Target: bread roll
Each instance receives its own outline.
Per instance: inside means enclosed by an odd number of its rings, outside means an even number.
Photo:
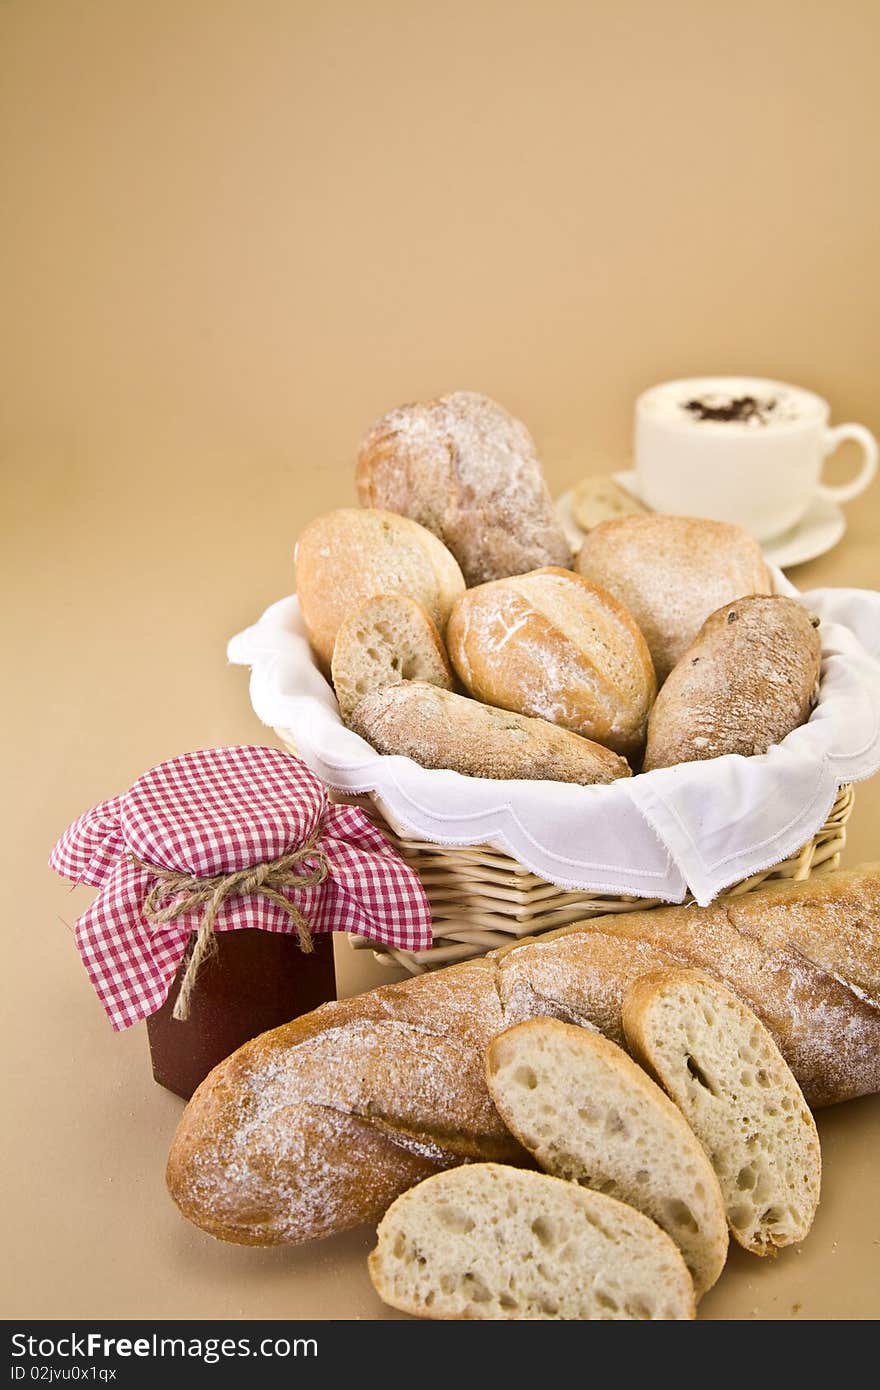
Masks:
[[[774,890],[755,890],[747,935],[730,920],[741,901],[658,909],[597,919],[478,959],[330,1004],[246,1044],[207,1076],[183,1113],[170,1153],[167,1174],[170,1192],[187,1218],[219,1238],[246,1244],[298,1243],[378,1218],[396,1195],[430,1172],[472,1159],[522,1163],[526,1155],[504,1126],[485,1087],[484,1058],[490,1040],[517,1021],[546,1015],[595,1026],[622,1043],[622,997],[635,978],[663,966],[698,966],[727,983],[762,1018],[812,1104],[829,1104],[880,1089],[880,999],[851,986],[822,964],[843,956],[836,940],[845,935],[862,979],[877,978],[880,931],[880,865],[868,865],[797,885],[781,898]],[[792,941],[784,940],[785,903],[794,923]],[[761,938],[762,904],[768,905],[768,940]],[[809,934],[801,920],[813,911]]]
[[[624,1201],[655,1221],[680,1248],[699,1298],[716,1282],[724,1266],[728,1245],[726,1213],[719,1182],[706,1154],[679,1109],[620,1047],[593,1031],[549,1018],[537,1018],[517,1025],[493,1039],[486,1054],[487,1084],[496,1106],[510,1129],[545,1171]]]
[[[750,756],[763,753],[807,720],[816,698],[821,662],[821,645],[816,620],[800,602],[784,596],[744,597],[712,614],[664,684],[650,713],[644,771],[690,761],[710,759],[730,753]]]
[[[611,595],[569,571],[551,567],[469,589],[454,606],[447,632],[448,653],[461,680],[477,699],[526,715],[536,716],[594,740],[625,756],[637,756],[643,747],[648,712],[657,690],[646,642],[629,613]]]
[[[742,528],[725,522],[649,513],[605,522],[589,532],[577,557],[576,570],[588,580],[609,590],[629,610],[644,635],[652,656],[658,682],[662,683],[694,639],[706,618],[722,605],[747,594],[771,594],[773,582],[757,542]]]
[[[665,1233],[645,1216],[612,1198],[545,1175],[492,1164],[478,1164],[435,1175],[398,1198],[379,1224],[377,1245],[369,1258],[369,1274],[380,1297],[393,1307],[424,1318],[506,1320],[689,1320],[695,1317],[693,1285],[677,1248]]]
[[[556,515],[531,436],[525,426],[487,396],[461,391],[431,401],[402,406],[379,419],[360,446],[356,478],[361,504],[401,513],[430,529],[456,556],[469,586],[548,564],[570,566],[573,554]]]
[[[646,506],[620,486],[613,478],[605,475],[597,475],[584,478],[571,492],[571,512],[576,523],[584,531],[590,531],[603,522],[624,516],[645,514],[648,510]]]
[[[405,594],[421,602],[442,634],[454,602],[464,590],[464,582],[456,561],[434,534],[409,519],[390,512],[345,508],[324,514],[311,522],[299,538],[295,556],[296,587],[304,622],[314,648],[325,669],[329,671],[337,632],[342,622],[360,601],[381,594]]]
[[[402,594],[376,596],[358,605],[342,623],[337,633],[331,666],[332,679],[343,719],[347,721],[357,703],[368,693],[405,680],[417,680],[448,689],[453,687],[453,677],[441,638],[427,610],[414,599]]]
[[[420,682],[404,682],[369,694],[359,702],[349,717],[349,725],[380,753],[406,755],[424,767],[449,769],[467,775],[494,778],[544,779],[584,784],[605,783],[632,775],[628,764],[607,748],[541,720],[523,717]]]
[[[729,990],[699,972],[679,969],[648,974],[637,981],[623,1001],[623,1023],[629,1046],[668,1091],[711,1158],[721,1186],[730,1227],[738,1242],[752,1252],[764,1256],[805,1238],[812,1225],[820,1197],[821,1155],[816,1125],[796,1081],[773,1040],[753,1012]]]

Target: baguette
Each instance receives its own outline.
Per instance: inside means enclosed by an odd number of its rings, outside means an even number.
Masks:
[[[703,1148],[678,1107],[622,1049],[593,1030],[539,1017],[508,1029],[490,1042],[486,1060],[487,1084],[497,1108],[510,1129],[546,1172],[612,1196],[636,1208],[657,1223],[680,1248],[699,1297],[715,1283],[724,1267],[728,1246],[727,1219],[719,1182]]]
[[[544,1015],[593,1026],[623,1044],[622,999],[629,985],[646,972],[675,965],[698,966],[730,986],[765,1022],[812,1105],[828,1104],[880,1090],[880,998],[864,986],[877,979],[880,918],[880,865],[869,865],[798,884],[785,893],[758,889],[745,901],[655,909],[587,922],[474,960],[325,1006],[244,1045],[206,1078],[183,1113],[169,1156],[167,1175],[170,1192],[188,1219],[221,1238],[246,1244],[296,1243],[378,1219],[393,1198],[429,1172],[471,1159],[523,1163],[527,1157],[502,1123],[485,1087],[484,1058],[490,1040],[516,1021]],[[862,983],[852,987],[837,972],[846,958]],[[785,938],[785,914],[792,915],[792,938]],[[762,908],[766,903],[768,928],[762,935]]]
[[[409,519],[390,512],[343,507],[315,518],[300,535],[295,552],[296,589],[309,638],[325,670],[329,672],[335,640],[340,626],[359,602],[380,594],[406,594],[423,604],[442,636],[452,607],[464,590],[464,581],[455,559],[433,533]]]
[[[767,1030],[735,994],[702,973],[690,970],[669,970],[648,974],[637,981],[623,1001],[623,1023],[627,1039],[635,1055],[655,1075],[678,1106],[712,1160],[720,1182],[731,1231],[741,1246],[761,1256],[804,1239],[812,1225],[820,1196],[821,1156],[817,1127],[795,1079]]]
[[[492,778],[546,779],[586,785],[609,782],[632,774],[627,763],[606,747],[540,719],[527,718],[421,682],[407,681],[370,693],[359,702],[349,717],[349,725],[382,754],[408,756],[424,767],[449,769],[462,774]]]
[[[652,1221],[621,1202],[552,1177],[493,1164],[477,1164],[435,1175],[398,1198],[379,1224],[376,1247],[368,1259],[373,1286],[387,1304],[416,1316],[445,1319],[522,1320],[687,1320],[695,1318],[694,1288],[674,1242]]]
[[[629,611],[645,636],[660,685],[696,637],[705,619],[720,607],[747,594],[771,594],[773,582],[758,543],[741,527],[720,521],[656,514],[629,516],[600,524],[589,532],[577,557],[576,568],[586,579],[610,591]]]
[[[573,554],[556,515],[533,442],[526,427],[495,402],[477,393],[460,391],[427,402],[405,405],[388,413],[373,426],[361,445],[355,474],[361,505],[384,508],[410,517],[437,535],[455,556],[469,585],[550,565],[570,566]]]
[[[569,571],[551,567],[471,588],[458,600],[450,616],[447,639],[450,657],[462,682],[478,700],[529,716],[537,716],[598,742],[625,756],[637,756],[643,750],[648,714],[657,691],[654,670],[645,640],[629,613],[609,594]]]

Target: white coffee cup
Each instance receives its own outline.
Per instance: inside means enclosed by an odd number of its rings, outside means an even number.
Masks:
[[[839,504],[853,499],[869,485],[877,470],[878,442],[866,427],[849,423],[829,428],[830,406],[813,392],[780,382],[751,377],[710,377],[672,381],[651,388],[637,397],[635,417],[635,464],[641,498],[656,511],[726,520],[743,525],[761,542],[780,535],[800,521],[816,495]],[[864,456],[860,472],[850,483],[835,487],[820,482],[823,462],[845,439],[859,442]]]

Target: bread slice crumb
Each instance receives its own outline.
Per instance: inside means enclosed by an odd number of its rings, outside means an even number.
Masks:
[[[724,1266],[728,1247],[726,1212],[718,1180],[703,1149],[678,1108],[619,1046],[597,1033],[550,1018],[538,1018],[517,1025],[494,1038],[487,1051],[486,1070],[488,1088],[505,1123],[545,1171],[623,1200],[654,1220],[678,1245],[692,1276],[698,1298],[715,1283]]]
[[[767,1029],[735,994],[699,971],[672,969],[649,973],[635,982],[623,1001],[623,1024],[630,1049],[656,1076],[684,1114],[708,1154],[719,1179],[731,1231],[742,1247],[763,1256],[804,1239],[811,1227],[820,1197],[821,1157],[817,1128],[796,1080]]]
[[[331,666],[332,679],[343,719],[347,722],[354,708],[365,695],[404,680],[422,681],[450,691],[453,687],[453,676],[439,632],[428,612],[417,600],[402,594],[385,594],[372,597],[359,604],[342,623],[336,635]]]
[[[694,1286],[676,1245],[647,1217],[614,1199],[543,1174],[490,1163],[465,1165],[434,1175],[398,1197],[379,1224],[377,1245],[369,1258],[370,1277],[382,1300],[403,1311],[426,1318],[506,1320],[686,1320],[695,1318]]]

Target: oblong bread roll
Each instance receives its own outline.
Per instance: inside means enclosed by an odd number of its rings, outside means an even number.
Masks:
[[[800,602],[785,596],[746,596],[718,610],[705,621],[696,639],[667,678],[649,715],[644,771],[731,754],[750,756],[764,753],[806,721],[815,702],[821,666],[821,646],[816,620]]]
[[[382,754],[407,756],[424,767],[449,769],[467,775],[504,779],[551,780],[583,784],[604,783],[632,775],[628,764],[607,748],[540,719],[533,719],[492,707],[435,686],[413,681],[397,684],[370,693],[359,702],[349,717],[349,726]]]
[[[657,689],[648,646],[629,612],[608,593],[567,570],[549,567],[468,590],[455,604],[447,631],[448,653],[461,680],[478,700],[525,715],[541,718],[601,743],[626,757],[638,754],[643,746],[648,714]]]

